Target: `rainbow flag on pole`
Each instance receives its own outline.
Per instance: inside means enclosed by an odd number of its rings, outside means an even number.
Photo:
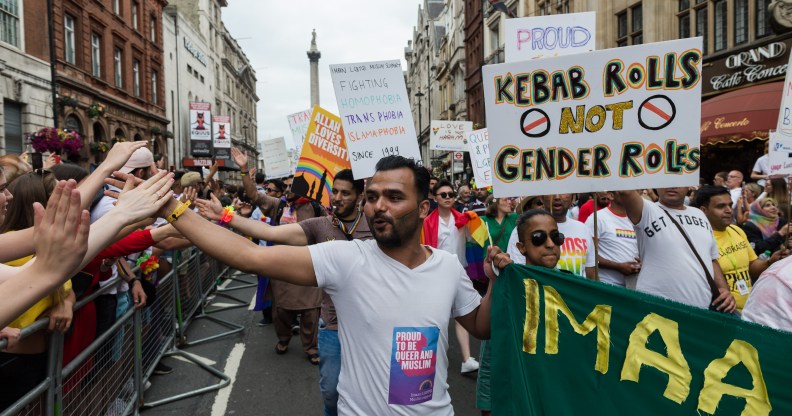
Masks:
[[[469,218],[467,225],[469,229],[470,233],[472,237],[479,245],[479,246],[483,247],[489,238],[489,236],[487,228],[483,221],[476,213],[471,211],[464,212]]]

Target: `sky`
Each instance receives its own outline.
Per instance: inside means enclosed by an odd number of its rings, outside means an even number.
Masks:
[[[231,35],[235,37],[256,72],[258,103],[257,109],[258,141],[280,137],[286,137],[287,147],[293,147],[287,115],[310,108],[310,76],[309,63],[306,53],[310,46],[312,29],[316,29],[318,47],[321,53],[319,64],[320,106],[338,115],[329,68],[330,64],[348,63],[400,59],[405,70],[404,49],[412,38],[413,28],[417,22],[420,0],[291,0],[287,1],[267,0],[230,0],[222,12],[222,18]]]

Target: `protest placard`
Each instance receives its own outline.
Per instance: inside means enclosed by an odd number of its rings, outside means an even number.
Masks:
[[[733,316],[696,308],[632,290],[579,278],[552,269],[514,264],[503,269],[494,284],[491,317],[491,369],[492,413],[496,415],[583,415],[606,416],[639,414],[643,416],[688,415],[792,415],[792,399],[788,387],[792,381],[792,366],[788,358],[792,351],[792,334],[747,322]]]
[[[595,50],[596,38],[596,12],[584,12],[532,17],[505,19],[505,59],[507,63],[548,57],[552,57],[584,52]]]
[[[478,187],[487,187],[492,186],[492,175],[489,148],[489,140],[488,131],[486,128],[473,131],[470,133],[465,141],[467,145],[467,151],[469,152],[473,168],[476,185]]]
[[[560,190],[569,193],[697,185],[699,176],[700,158],[701,37],[679,40],[550,58],[487,66],[483,68],[486,115],[491,146],[494,194],[498,197],[553,194]]]
[[[336,97],[345,135],[353,172],[356,179],[371,177],[375,171],[375,165],[381,158],[392,155],[397,155],[420,160],[420,151],[418,145],[403,73],[399,60],[332,65],[330,69]]]
[[[769,131],[769,146],[768,150],[769,164],[769,175],[792,175],[792,137],[786,138],[776,131]]]
[[[264,168],[265,174],[267,179],[282,178],[288,176],[291,172],[289,155],[286,146],[284,137],[277,138],[263,141],[262,145],[263,149]]]
[[[460,151],[467,151],[465,140],[472,130],[472,122],[468,121],[438,120],[431,120],[430,129],[430,149],[437,150]]]
[[[191,154],[195,157],[212,157],[213,153],[212,147],[211,112],[211,104],[204,102],[189,102],[190,116],[190,136]]]
[[[212,119],[214,155],[215,159],[230,160],[231,136],[231,120],[230,116],[213,116]]]
[[[346,146],[342,125],[339,117],[318,106],[315,106],[306,133],[291,189],[293,193],[315,200],[324,206],[330,206],[330,200],[333,182],[336,174],[340,171],[351,167]]]
[[[311,121],[312,109],[307,109],[302,111],[288,115],[287,118],[292,135],[292,139],[295,146],[299,148],[304,141],[309,122]]]
[[[777,125],[776,131],[780,139],[792,139],[792,71],[787,71],[782,89],[782,98]],[[792,54],[790,54],[790,58],[787,67],[792,64]]]

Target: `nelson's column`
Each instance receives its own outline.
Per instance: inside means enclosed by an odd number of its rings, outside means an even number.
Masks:
[[[310,84],[311,104],[311,108],[319,104],[319,89],[318,66],[319,59],[321,58],[321,53],[318,49],[316,43],[316,33],[314,28],[312,35],[312,39],[310,49],[307,53],[310,64]]]

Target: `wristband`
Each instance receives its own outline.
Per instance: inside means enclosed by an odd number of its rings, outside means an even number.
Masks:
[[[190,205],[191,204],[189,200],[188,201],[183,203],[181,201],[179,204],[174,210],[167,218],[167,223],[171,223],[177,220]]]
[[[241,176],[243,177],[248,175],[248,174],[244,172],[240,172],[240,176]]]
[[[223,213],[220,220],[219,220],[218,224],[222,226],[226,226],[230,223],[233,218],[235,214],[235,212],[233,206],[226,206],[223,211]]]

